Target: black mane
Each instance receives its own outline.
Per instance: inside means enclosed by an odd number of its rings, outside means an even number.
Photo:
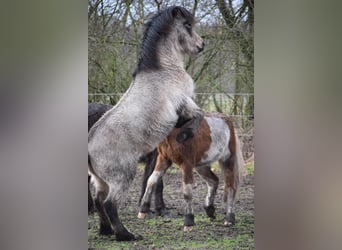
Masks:
[[[194,17],[189,11],[182,7],[178,6],[167,7],[165,10],[159,12],[152,17],[145,25],[145,31],[142,39],[140,56],[137,68],[136,69],[133,74],[133,78],[140,72],[146,70],[155,70],[160,69],[160,64],[159,59],[157,53],[157,46],[159,42],[162,37],[166,37],[169,33],[174,23],[175,17],[178,15],[180,15],[188,21],[192,23],[194,22]]]

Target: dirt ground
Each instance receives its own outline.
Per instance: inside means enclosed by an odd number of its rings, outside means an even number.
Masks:
[[[143,236],[143,240],[132,242],[117,242],[114,237],[106,237],[98,236],[97,232],[98,228],[98,218],[96,214],[88,216],[88,249],[254,249],[254,177],[251,173],[244,177],[236,204],[236,225],[229,227],[223,226],[224,216],[224,209],[222,200],[223,194],[223,182],[220,170],[214,170],[220,179],[219,189],[215,199],[216,213],[216,219],[210,222],[205,213],[203,207],[204,200],[207,192],[207,187],[204,181],[195,173],[195,182],[193,186],[193,206],[196,224],[193,231],[189,232],[183,232],[183,210],[184,204],[182,192],[182,178],[177,166],[172,166],[163,178],[164,182],[164,198],[166,205],[170,210],[172,217],[170,218],[157,217],[152,215],[149,219],[141,220],[137,218],[138,208],[138,201],[140,194],[142,174],[141,166],[133,183],[130,188],[126,201],[121,205],[119,214],[125,226],[134,234],[139,234]],[[155,207],[152,202],[152,209]]]

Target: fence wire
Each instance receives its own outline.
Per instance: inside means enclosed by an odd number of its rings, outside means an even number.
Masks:
[[[232,109],[234,102],[238,98],[242,106],[247,104],[249,98],[252,96],[254,97],[254,93],[196,93],[194,97],[195,102],[206,112],[221,112],[226,114],[232,119],[238,135],[242,143],[241,143],[244,159],[250,159],[254,154],[254,144],[253,140],[254,136],[254,115],[247,114],[243,108],[234,113]],[[101,103],[115,105],[119,100],[124,93],[88,93],[88,100],[91,102],[99,102]]]

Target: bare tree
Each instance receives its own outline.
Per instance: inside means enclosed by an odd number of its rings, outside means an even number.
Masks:
[[[173,0],[120,0],[116,1],[88,0],[88,8],[89,36],[88,40],[89,48],[89,74],[88,79],[89,93],[97,93],[102,95],[100,96],[89,96],[90,101],[98,101],[115,104],[120,96],[116,95],[102,96],[104,94],[121,93],[125,92],[132,80],[131,76],[136,65],[143,28],[144,24],[149,17],[158,10],[174,4],[184,6],[193,12],[199,22],[199,32],[205,39],[206,47],[202,54],[195,58],[186,60],[186,68],[195,80],[198,93],[208,93],[203,95],[197,95],[196,102],[206,109],[213,109],[230,114],[253,116],[254,110],[254,96],[231,95],[231,93],[253,93],[254,61],[253,33],[254,21],[254,0],[211,0],[207,1]]]

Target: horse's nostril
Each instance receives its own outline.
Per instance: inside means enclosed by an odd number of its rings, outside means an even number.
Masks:
[[[198,52],[200,52],[204,50],[204,46],[201,47],[197,46],[198,50]]]

